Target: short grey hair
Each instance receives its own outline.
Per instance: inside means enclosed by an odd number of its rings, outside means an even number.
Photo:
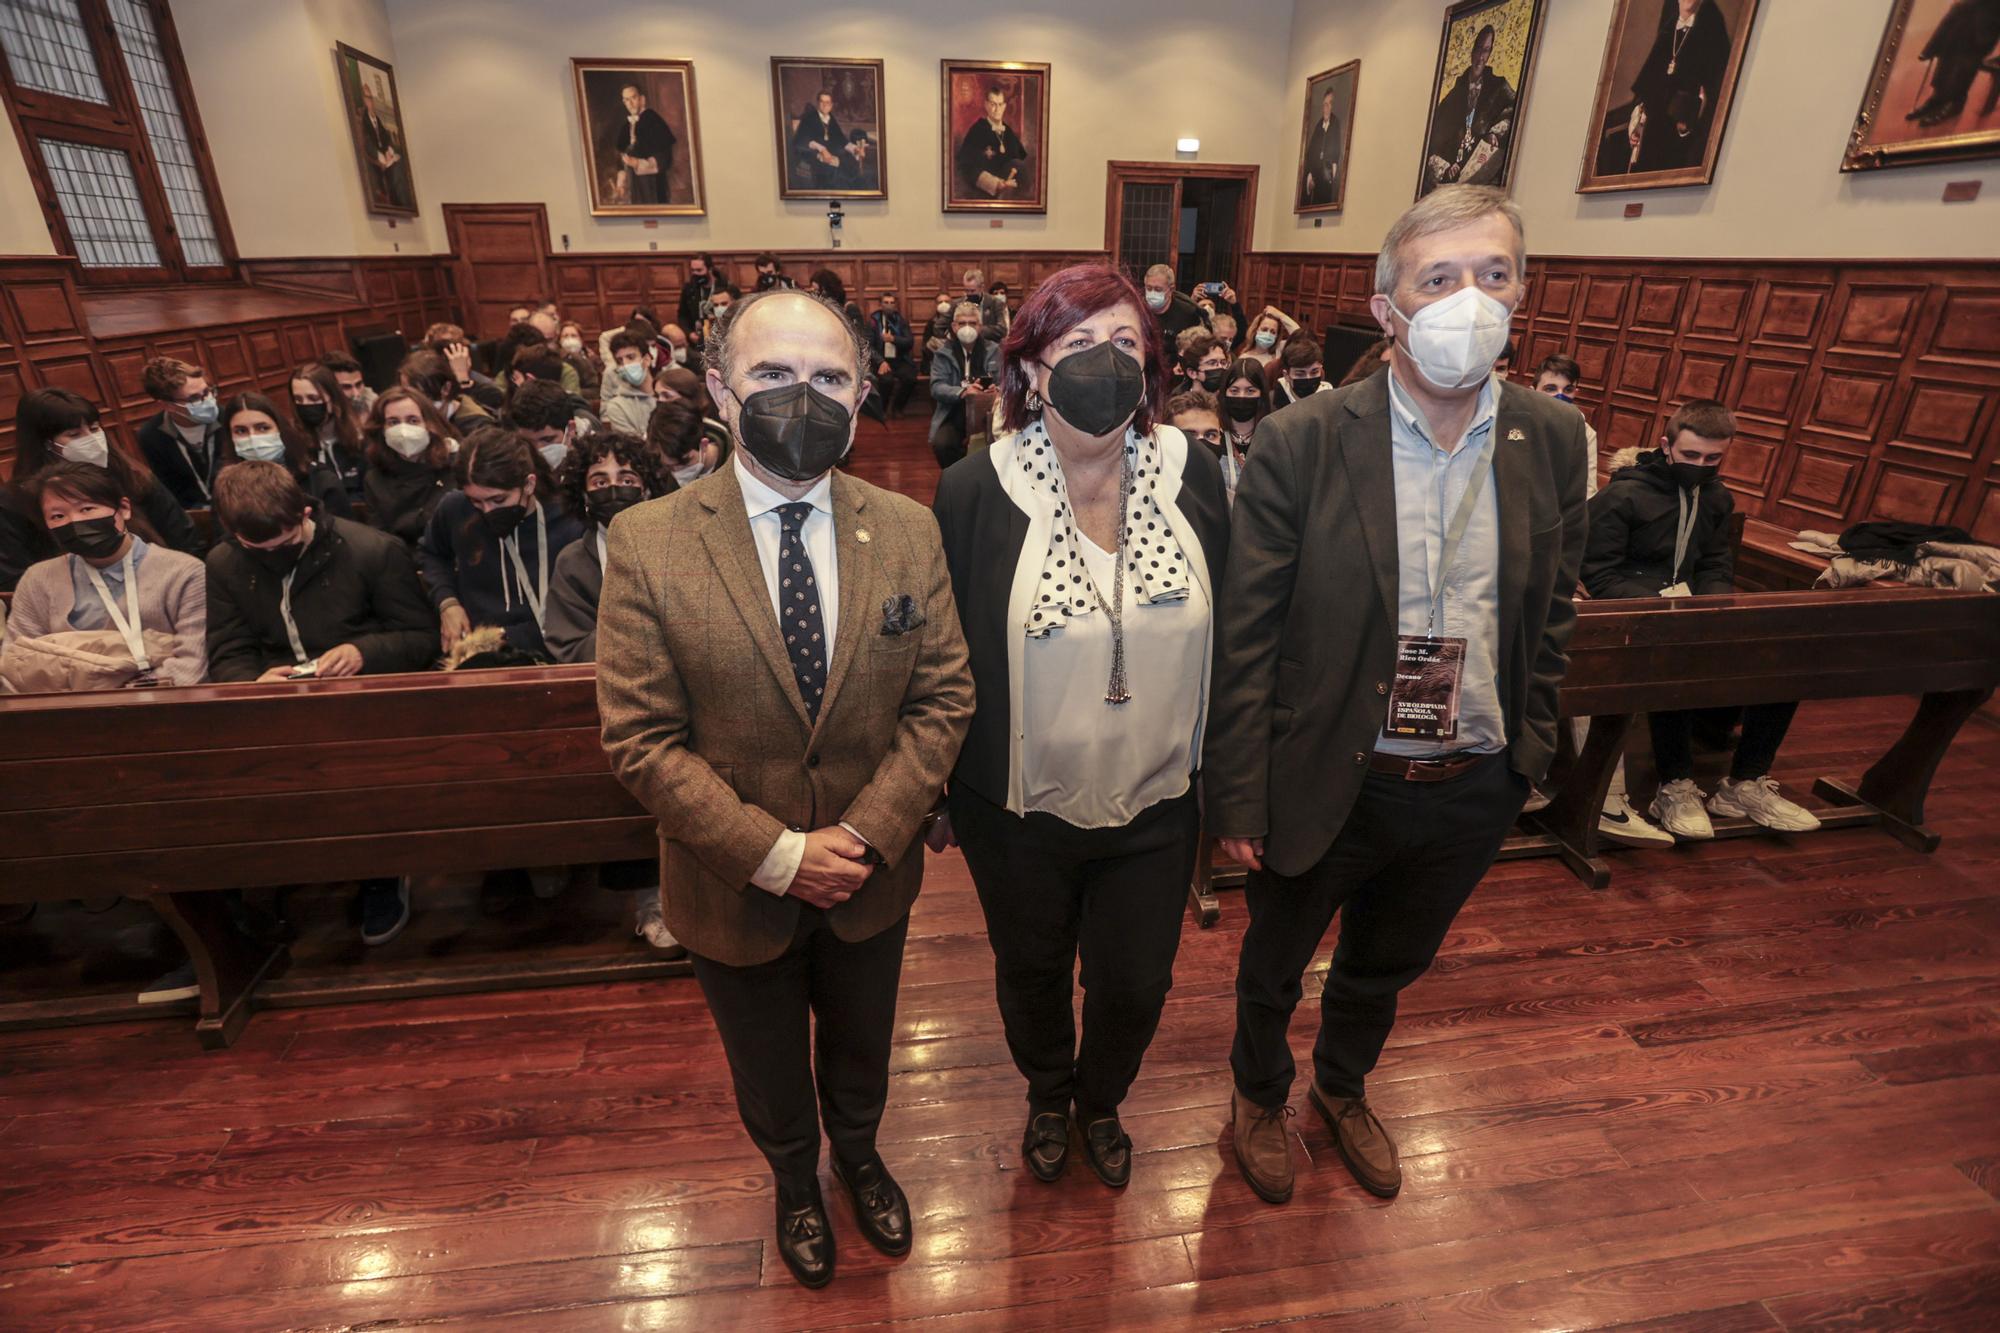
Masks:
[[[866,387],[871,377],[872,362],[867,341],[842,308],[831,300],[803,288],[773,288],[750,294],[732,304],[718,320],[715,333],[715,360],[725,384],[731,381],[737,353],[737,328],[745,313],[763,301],[776,297],[787,297],[810,302],[821,307],[836,319],[849,336],[853,347],[858,385]]]
[[[958,303],[951,314],[954,325],[961,318],[969,316],[983,324],[985,323],[981,302],[966,300]]]
[[[1404,212],[1390,228],[1378,253],[1375,269],[1375,293],[1390,296],[1398,289],[1402,275],[1401,252],[1412,241],[1482,220],[1497,213],[1509,221],[1517,237],[1515,256],[1517,271],[1525,270],[1525,229],[1519,209],[1504,191],[1493,187],[1451,183],[1438,188]]]
[[[1175,270],[1170,266],[1162,263],[1153,265],[1148,268],[1143,276],[1147,279],[1158,277],[1164,277],[1168,282],[1170,287],[1175,283]]]
[[[968,281],[978,284],[983,284],[985,279],[983,271],[978,268],[968,268],[962,275],[961,282]]]

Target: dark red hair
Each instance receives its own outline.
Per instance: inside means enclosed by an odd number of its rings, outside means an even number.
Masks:
[[[1141,435],[1150,432],[1167,399],[1167,371],[1159,323],[1149,312],[1140,289],[1127,275],[1108,266],[1097,264],[1066,267],[1039,284],[1024,302],[1002,344],[1003,428],[1018,431],[1032,420],[1026,398],[1034,382],[1030,369],[1055,342],[1083,322],[1121,303],[1128,303],[1138,312],[1146,387],[1132,424]]]

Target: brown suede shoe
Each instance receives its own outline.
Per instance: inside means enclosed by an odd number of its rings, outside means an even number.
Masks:
[[[1309,1090],[1309,1100],[1333,1132],[1340,1155],[1357,1182],[1369,1192],[1383,1198],[1393,1198],[1401,1189],[1402,1177],[1397,1149],[1380,1120],[1362,1099],[1343,1099],[1324,1093],[1316,1083]]]
[[[1239,1091],[1234,1091],[1232,1103],[1232,1131],[1235,1154],[1245,1180],[1259,1197],[1270,1203],[1281,1204],[1290,1201],[1294,1186],[1294,1166],[1292,1161],[1288,1118],[1295,1113],[1289,1105],[1265,1109],[1252,1102]]]

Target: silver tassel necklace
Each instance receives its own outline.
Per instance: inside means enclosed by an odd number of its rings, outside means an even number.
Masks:
[[[1129,511],[1134,475],[1131,453],[1127,450],[1121,453],[1121,472],[1119,490],[1119,526],[1114,558],[1114,585],[1112,598],[1108,606],[1094,579],[1090,580],[1092,592],[1100,608],[1104,610],[1112,631],[1113,654],[1105,702],[1115,706],[1128,702],[1132,697],[1127,687],[1125,660],[1125,646],[1122,623],[1124,582],[1127,559]]]

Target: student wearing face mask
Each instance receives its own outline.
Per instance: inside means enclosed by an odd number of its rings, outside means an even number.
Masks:
[[[441,498],[457,486],[452,461],[459,444],[429,401],[411,389],[397,388],[383,392],[374,405],[364,432],[368,469],[363,482],[369,525],[413,545],[421,538]]]
[[[460,431],[467,431],[493,420],[492,413],[483,401],[471,394],[463,392],[444,355],[427,349],[419,349],[408,354],[399,366],[399,382],[402,387],[414,391],[431,403],[438,416]]]
[[[36,475],[29,487],[52,546],[61,553],[28,567],[18,583],[0,644],[0,687],[23,692],[196,684],[206,678],[206,603],[201,561],[148,540],[150,532],[116,473],[86,462],[57,462]]]
[[[649,421],[647,441],[660,452],[678,486],[686,486],[718,471],[728,461],[732,446],[726,427],[701,415],[693,399],[676,396],[662,398]]]
[[[140,424],[136,439],[149,468],[184,509],[207,508],[213,476],[223,459],[220,407],[216,390],[201,367],[167,356],[148,360],[141,373],[141,383],[148,396],[163,405],[160,413]]]
[[[80,462],[109,470],[122,493],[132,498],[136,513],[143,518],[160,545],[198,557],[208,547],[184,509],[144,463],[109,443],[96,405],[69,390],[46,388],[31,391],[21,397],[16,412],[12,482],[25,498],[27,478],[58,462]],[[54,553],[45,543],[38,519],[27,536],[25,555],[36,561]],[[33,504],[25,501],[20,508],[33,514]]]
[[[320,362],[308,362],[296,368],[289,385],[292,415],[307,440],[315,461],[332,469],[340,479],[350,504],[362,500],[365,442],[361,436],[362,421],[345,409],[346,401],[332,372]]]
[[[1263,365],[1253,359],[1244,356],[1233,362],[1226,372],[1225,384],[1219,403],[1225,433],[1220,462],[1225,487],[1232,505],[1255,432],[1270,410]]]
[[[646,330],[636,326],[628,326],[611,337],[599,415],[608,429],[643,437],[648,420],[657,400],[652,388],[654,340]]]
[[[1001,369],[999,343],[983,335],[979,305],[972,300],[958,304],[953,317],[951,338],[931,357],[929,384],[934,408],[929,434],[930,445],[941,469],[947,468],[966,455],[968,438],[980,428],[978,423],[969,419],[974,404],[985,405],[988,396],[998,383]]]
[[[439,611],[443,648],[448,655],[467,631],[480,626],[500,626],[510,647],[541,658],[547,655],[542,633],[552,567],[564,548],[583,535],[582,523],[553,505],[537,474],[535,450],[527,437],[517,431],[495,427],[478,430],[464,441],[456,464],[460,488],[439,500],[416,553],[426,588]]]
[[[226,442],[226,457],[216,475],[243,461],[271,462],[286,467],[321,515],[349,518],[352,512],[340,474],[320,460],[308,440],[271,400],[259,393],[240,394],[223,404],[221,421]]]
[[[1249,868],[1236,994],[1231,1131],[1236,1162],[1254,1193],[1272,1204],[1288,1201],[1296,1184],[1287,1103],[1296,1072],[1287,1033],[1305,973],[1337,914],[1340,933],[1321,992],[1308,1102],[1328,1126],[1340,1161],[1366,1191],[1389,1198],[1404,1186],[1398,1149],[1366,1086],[1392,1035],[1399,993],[1426,972],[1458,913],[1491,865],[1555,748],[1558,700],[1585,537],[1584,430],[1573,409],[1491,375],[1527,283],[1520,211],[1499,189],[1451,184],[1429,193],[1391,226],[1377,258],[1371,313],[1395,343],[1388,371],[1274,412],[1261,425],[1233,507],[1229,570],[1219,599],[1219,684],[1204,779],[1207,821],[1227,854]]]
[[[1197,388],[1214,395],[1221,395],[1226,385],[1230,359],[1227,348],[1205,330],[1191,330],[1184,334],[1179,343],[1179,361],[1183,383],[1190,388]]]
[[[376,391],[365,383],[364,373],[358,361],[345,350],[332,349],[322,351],[318,359],[332,374],[345,399],[350,413],[358,424],[364,422],[377,397]]]
[[[688,331],[680,325],[670,323],[662,328],[656,341],[655,368],[683,367],[698,375],[706,368],[699,351],[692,346]]]
[[[708,252],[700,252],[691,257],[688,264],[688,277],[679,294],[676,309],[676,322],[684,329],[698,332],[704,317],[704,307],[716,290],[717,278],[715,261]]]
[[[1126,1185],[1136,1160],[1119,1113],[1159,1021],[1171,981],[1200,824],[1194,776],[1201,769],[1213,668],[1213,615],[1228,539],[1227,505],[1214,454],[1160,421],[1166,405],[1166,360],[1158,327],[1128,276],[1099,264],[1054,273],[1024,303],[1005,344],[1004,437],[945,472],[934,505],[966,637],[980,705],[950,780],[948,825],[936,830],[934,849],[957,837],[985,914],[1007,1044],[1026,1083],[1027,1115],[1020,1148],[1029,1173],[1047,1183],[1064,1172],[1077,1130],[1094,1174],[1114,1189]],[[1072,1019],[1073,975],[1080,958],[1084,991],[1080,1037]]]
[[[1269,371],[1277,361],[1287,339],[1298,331],[1298,325],[1273,307],[1267,307],[1249,323],[1243,342],[1242,354],[1257,360]]]
[[[571,368],[577,376],[577,394],[587,400],[595,400],[600,393],[601,377],[599,368],[588,352],[581,326],[574,321],[564,321],[560,327],[557,345],[558,352],[564,364]]]
[[[1271,390],[1272,410],[1288,406],[1314,394],[1333,389],[1324,380],[1323,355],[1319,343],[1308,334],[1300,333],[1288,340],[1279,361],[1280,373]]]
[[[568,458],[583,438],[599,428],[582,411],[580,403],[553,381],[535,380],[522,385],[516,390],[503,417],[502,424],[526,435],[532,443],[551,481],[560,474]]]
[[[1734,500],[1718,474],[1736,427],[1731,413],[1719,402],[1697,398],[1681,405],[1669,419],[1657,449],[1639,454],[1635,465],[1617,470],[1590,503],[1590,532],[1583,568],[1583,583],[1593,598],[1682,597],[1732,593],[1734,551],[1728,535]],[[1748,819],[1781,832],[1804,832],[1820,827],[1816,816],[1783,796],[1770,770],[1798,706],[1794,702],[1753,705],[1744,709],[1742,734],[1728,776],[1708,798],[1694,782],[1692,743],[1695,712],[1679,710],[1651,713],[1648,719],[1661,785],[1649,811],[1667,832],[1683,842],[1713,838],[1711,814]]]

